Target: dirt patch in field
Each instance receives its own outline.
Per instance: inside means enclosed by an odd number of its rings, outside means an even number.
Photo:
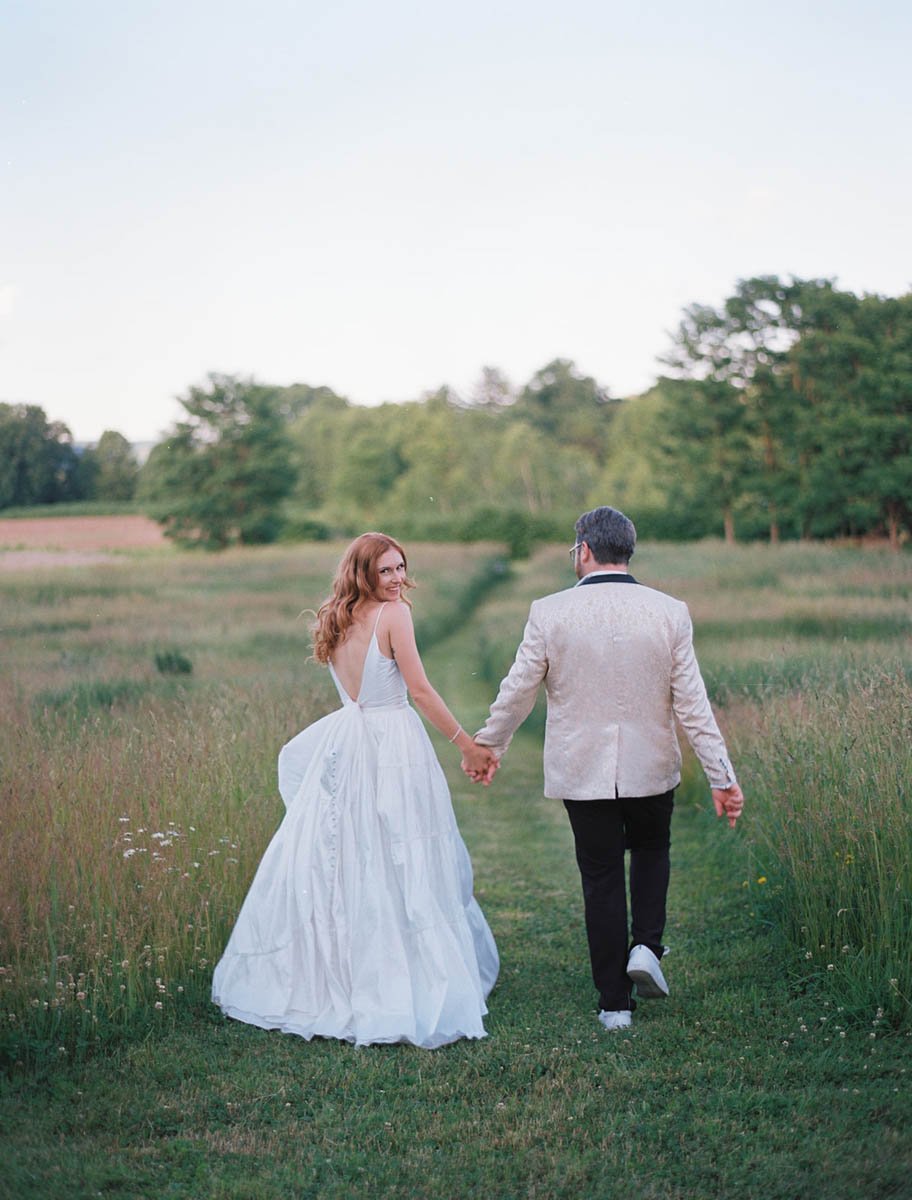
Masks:
[[[166,544],[161,528],[156,522],[144,516],[129,515],[125,516],[69,517],[39,517],[0,520],[0,570],[28,569],[47,566],[80,566],[111,561],[113,556],[105,551],[148,548]]]
[[[46,567],[82,566],[117,561],[113,554],[76,551],[52,550],[0,550],[0,572],[32,569]]]

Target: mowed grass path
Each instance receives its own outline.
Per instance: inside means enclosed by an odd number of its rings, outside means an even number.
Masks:
[[[788,951],[767,919],[745,847],[749,825],[733,834],[709,812],[708,795],[690,763],[675,815],[667,967],[673,994],[666,1001],[641,1004],[632,1032],[608,1035],[598,1027],[587,961],[578,881],[564,810],[541,796],[541,746],[534,730],[517,738],[492,789],[476,789],[460,775],[452,748],[438,742],[476,874],[476,889],[502,951],[502,976],[490,1000],[489,1039],[428,1053],[405,1047],[359,1048],[269,1034],[226,1021],[204,1004],[192,1008],[169,1030],[155,1030],[83,1065],[62,1065],[5,1084],[0,1101],[3,1143],[0,1196],[249,1198],[296,1197],[540,1197],[753,1198],[912,1197],[912,1107],[909,1097],[912,1037],[885,1034],[878,1020],[851,1023],[819,994],[797,995],[788,980]],[[550,560],[530,563],[480,608],[476,619],[427,654],[430,675],[467,725],[481,718],[507,642],[518,637],[517,614],[556,578]]]

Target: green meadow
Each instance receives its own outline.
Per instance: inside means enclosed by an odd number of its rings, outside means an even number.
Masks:
[[[644,544],[631,564],[636,576],[689,602],[700,661],[746,795],[745,815],[735,832],[714,817],[704,779],[688,755],[674,819],[667,1001],[641,1003],[631,1032],[607,1034],[597,1024],[571,839],[561,804],[541,797],[541,704],[515,740],[491,789],[476,788],[462,776],[454,750],[434,734],[475,869],[476,892],[501,948],[502,975],[489,1000],[488,1039],[433,1051],[304,1041],[228,1022],[208,1001],[211,970],[282,809],[275,785],[275,757],[282,742],[336,703],[327,673],[308,661],[308,612],[323,599],[341,544],[223,551],[218,557],[167,550],[121,555],[108,564],[0,574],[0,1198],[178,1197],[206,1200],[383,1196],[432,1200],[631,1196],[659,1200],[912,1197],[912,604],[912,557],[871,548],[813,545],[734,547]],[[512,563],[497,545],[410,545],[415,618],[429,676],[468,729],[480,723],[516,648],[531,598],[572,583],[566,548],[553,545]]]

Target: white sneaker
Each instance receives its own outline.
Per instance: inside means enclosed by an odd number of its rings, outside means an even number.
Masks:
[[[641,998],[661,998],[668,995],[669,988],[661,969],[659,960],[647,946],[640,944],[633,947],[628,958],[627,975],[637,985],[637,995]]]
[[[611,1030],[630,1028],[632,1020],[632,1014],[630,1010],[614,1011],[607,1011],[601,1010],[598,1017],[599,1021],[606,1029]]]

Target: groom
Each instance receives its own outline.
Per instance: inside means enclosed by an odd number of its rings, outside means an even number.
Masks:
[[[633,522],[614,508],[600,507],[582,515],[576,523],[576,544],[571,548],[578,585],[533,602],[521,645],[477,739],[499,759],[533,706],[540,683],[545,683],[548,706],[544,751],[545,795],[563,800],[571,822],[582,884],[591,967],[600,1002],[599,1020],[606,1029],[628,1028],[634,1008],[633,986],[641,998],[666,996],[669,990],[661,968],[669,870],[670,826],[675,788],[680,781],[681,758],[674,722],[680,723],[710,783],[716,812],[734,828],[744,801],[715,720],[694,653],[691,620],[685,603],[637,582],[627,568],[637,540]],[[628,937],[624,850],[630,850],[631,933]],[[479,778],[490,781],[497,763]]]

